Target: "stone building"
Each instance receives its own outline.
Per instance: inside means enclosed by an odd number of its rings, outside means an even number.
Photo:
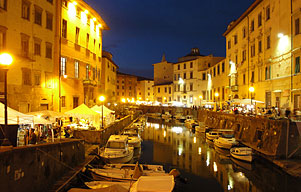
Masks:
[[[154,95],[153,91],[154,81],[152,79],[142,78],[138,78],[137,85],[137,96],[136,100],[151,102],[153,101],[153,97]]]
[[[229,74],[229,85],[231,98],[251,98],[249,87],[254,87],[255,91],[252,98],[258,100],[265,102],[266,107],[275,106],[281,108],[291,107],[300,108],[300,79],[300,37],[300,1],[292,0],[283,0],[279,1],[273,0],[257,0],[235,21],[230,23],[225,33],[223,34],[226,38],[226,73]]]
[[[109,29],[108,27],[99,14],[92,8],[82,0],[72,1],[62,0],[57,9],[57,22],[61,24],[57,26],[56,37],[58,42],[58,57],[60,62],[55,65],[54,71],[57,78],[56,80],[58,88],[57,97],[60,104],[55,106],[59,106],[59,111],[67,111],[76,107],[82,103],[91,106],[95,104],[103,90],[101,89],[102,69],[102,31]]]
[[[109,102],[115,102],[116,100],[116,89],[117,71],[118,67],[114,62],[112,58],[112,54],[108,52],[103,50],[102,55],[102,59],[101,78],[101,93],[106,97],[106,101]]]
[[[57,1],[47,0],[43,1],[25,0],[0,0],[0,53],[7,52],[13,56],[13,62],[8,68],[8,106],[19,111],[24,112],[43,110],[47,109],[52,110],[55,100],[56,87],[54,86],[53,75],[54,64],[59,61],[54,55],[55,36],[56,24],[56,11]],[[4,75],[1,70],[0,79],[0,92],[4,91]]]
[[[125,99],[126,102],[132,102],[136,101],[137,95],[137,85],[138,77],[133,75],[128,74],[119,72],[117,72],[116,90],[117,96],[117,101],[122,102],[122,99]]]

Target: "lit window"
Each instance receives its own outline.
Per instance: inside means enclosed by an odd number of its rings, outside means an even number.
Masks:
[[[80,28],[78,27],[76,27],[75,39],[75,43],[78,44],[79,44],[79,38]]]
[[[61,57],[61,60],[60,73],[61,76],[66,75],[66,70],[67,58],[63,57]]]
[[[23,0],[22,3],[22,18],[27,19],[25,20],[30,20],[30,2],[29,2],[25,0]]]
[[[74,65],[75,71],[75,76],[74,74],[75,78],[79,78],[79,61],[75,60],[75,67]]]
[[[67,21],[63,19],[62,24],[62,36],[63,38],[67,38]]]
[[[299,56],[295,58],[295,73],[299,73],[300,71],[300,56]]]

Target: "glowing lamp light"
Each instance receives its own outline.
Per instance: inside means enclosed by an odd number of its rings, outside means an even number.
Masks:
[[[68,6],[68,15],[71,17],[75,17],[76,15],[76,8],[74,4],[75,3],[69,3]]]
[[[105,99],[105,97],[104,96],[100,96],[99,99],[102,103]]]
[[[194,97],[194,101],[195,100],[198,98]]]
[[[193,143],[196,143],[196,137],[193,138]]]
[[[127,101],[125,100],[127,99],[123,98],[120,100],[124,103]]]
[[[203,98],[200,94],[199,99],[203,99]]]
[[[66,79],[68,76],[65,74],[62,76]]]
[[[255,90],[255,88],[253,87],[249,87],[249,91],[252,92],[256,91]]]
[[[41,115],[37,115],[38,118],[41,118]]]
[[[215,97],[218,97],[219,95],[219,93],[217,92],[215,92]]]
[[[201,155],[202,150],[200,146],[198,149],[198,154]]]
[[[90,12],[87,10],[85,10],[84,13],[88,14]]]
[[[98,27],[101,28],[102,28],[102,24],[98,24]]]
[[[11,55],[7,53],[2,53],[0,56],[0,64],[5,65],[10,65],[13,61],[13,59]]]
[[[184,84],[184,80],[181,78],[179,78],[179,82],[177,83],[181,84]]]
[[[280,38],[284,37],[284,34],[282,33],[278,33],[278,38]]]
[[[163,136],[166,137],[166,131],[164,130]]]
[[[73,5],[77,5],[77,2],[75,1],[74,0]]]
[[[96,18],[94,16],[93,21],[96,21]]]
[[[217,165],[215,161],[213,165],[214,172],[217,172]]]

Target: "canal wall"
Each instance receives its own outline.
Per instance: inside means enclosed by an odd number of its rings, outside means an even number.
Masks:
[[[137,118],[142,114],[141,110],[140,112],[137,112],[131,115],[129,115],[110,125],[104,129],[99,131],[93,130],[74,130],[74,134],[73,134],[75,138],[84,140],[86,143],[93,144],[98,144],[102,145],[106,144],[106,143],[110,136],[111,135],[117,134],[123,129],[129,125]]]
[[[262,116],[254,117],[217,112],[205,110],[197,110],[189,108],[154,106],[141,106],[140,109],[145,113],[163,113],[167,111],[173,115],[180,113],[184,115],[192,115],[200,121],[205,123],[208,127],[216,129],[231,129],[235,130],[235,138],[242,143],[252,148],[259,153],[270,158],[280,158],[287,157],[285,158],[301,157],[301,152],[300,148],[301,144],[300,133],[297,126],[298,123],[287,119],[277,120],[269,119]]]
[[[0,148],[0,191],[12,192],[21,191],[35,192],[46,191],[66,172],[70,170],[70,167],[74,167],[85,160],[85,149],[82,140],[74,139],[65,139],[64,141],[58,142],[25,146],[22,147]]]
[[[198,119],[206,123],[204,124],[211,128],[222,129],[231,129],[235,130],[235,138],[242,143],[252,148],[263,155],[268,156],[273,158],[294,157],[301,157],[301,154],[299,149],[300,145],[300,134],[297,127],[297,123],[287,119],[275,120],[260,116],[254,117],[216,112],[204,110],[198,110]]]

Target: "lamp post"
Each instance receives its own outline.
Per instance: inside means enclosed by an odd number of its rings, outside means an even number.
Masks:
[[[199,97],[200,101],[200,107],[203,107],[201,106],[202,102],[203,96],[200,95]]]
[[[4,109],[5,123],[5,130],[7,130],[8,120],[7,102],[7,76],[8,68],[7,68],[13,61],[13,59],[11,55],[7,53],[3,53],[1,54],[0,55],[0,63],[2,67],[3,65],[4,77],[4,105],[5,111]],[[6,137],[5,134],[4,137]]]
[[[249,89],[251,97],[251,111],[252,113],[252,108],[253,102],[252,104],[253,93],[255,90],[255,88],[251,86],[250,88],[249,86]],[[256,104],[256,103],[255,102],[255,104]]]
[[[217,110],[217,102],[219,95],[219,93],[217,92],[215,92],[216,104],[216,112]]]
[[[104,118],[103,112],[103,108],[105,97],[104,96],[100,96],[99,99],[102,103],[102,130],[104,127],[104,121],[103,123],[104,119],[103,116]]]

